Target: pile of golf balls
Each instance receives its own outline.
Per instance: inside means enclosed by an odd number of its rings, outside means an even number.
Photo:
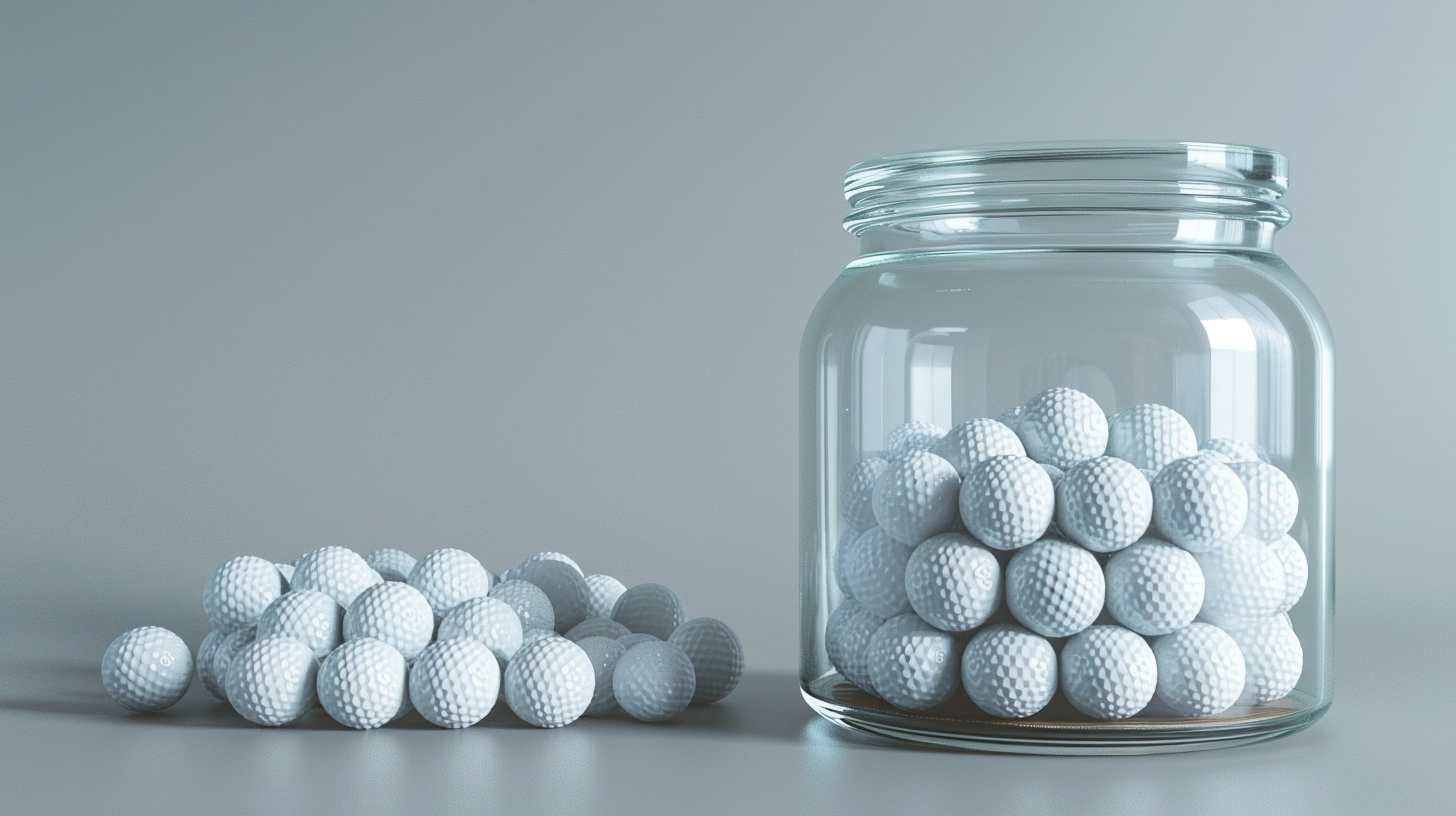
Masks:
[[[929,710],[962,690],[977,707],[996,718],[1025,718],[1039,713],[1059,691],[1070,705],[1092,719],[1123,719],[1143,713],[1165,717],[1208,717],[1277,700],[1291,693],[1302,672],[1303,650],[1286,614],[1303,595],[1309,567],[1302,546],[1289,535],[1299,508],[1294,483],[1246,440],[1210,439],[1200,447],[1189,421],[1168,406],[1142,403],[1108,417],[1090,396],[1070,388],[1052,388],[996,418],[971,418],[946,432],[920,420],[898,427],[885,436],[885,455],[857,462],[842,477],[839,494],[841,530],[832,570],[843,599],[828,617],[823,638],[829,661],[846,681],[902,710]]]
[[[687,618],[677,594],[660,584],[625,585],[606,574],[585,575],[572,558],[556,552],[539,552],[497,577],[470,554],[458,549],[437,549],[418,560],[398,549],[382,549],[365,556],[338,546],[310,551],[289,565],[245,555],[219,566],[203,592],[203,610],[213,627],[194,655],[177,634],[147,625],[124,633],[106,651],[102,664],[103,685],[114,701],[137,712],[157,712],[180,701],[195,674],[206,690],[258,725],[281,726],[298,720],[316,704],[342,725],[359,729],[377,728],[413,711],[440,728],[466,728],[487,717],[500,698],[520,719],[543,729],[564,726],[583,716],[621,712],[648,723],[670,720],[691,704],[710,705],[732,693],[743,672],[743,649],[732,628],[712,617]]]

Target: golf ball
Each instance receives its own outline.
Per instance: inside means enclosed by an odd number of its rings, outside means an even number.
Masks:
[[[520,619],[513,609],[501,599],[493,597],[481,597],[464,601],[451,610],[440,623],[436,637],[440,640],[464,638],[475,640],[487,648],[501,664],[507,663],[521,647],[523,640],[523,631]]]
[[[619,706],[632,717],[647,722],[658,722],[670,719],[683,711],[692,701],[696,687],[696,676],[692,662],[682,649],[668,642],[644,642],[630,648],[618,660],[612,676],[613,693]]]
[[[483,644],[471,638],[451,638],[437,641],[421,652],[408,671],[408,700],[424,719],[442,728],[464,728],[475,724],[488,715],[497,701],[501,683],[501,672],[495,655]]]
[[[1060,675],[1063,693],[1075,708],[1093,718],[1107,720],[1128,718],[1143,710],[1152,699],[1157,688],[1158,665],[1153,651],[1142,637],[1122,627],[1107,625],[1094,625],[1073,637],[1062,648],[1060,663]]]
[[[735,689],[743,674],[744,656],[741,643],[735,632],[723,621],[709,617],[700,617],[686,621],[674,630],[666,642],[681,649],[691,662],[695,677],[695,690],[690,703],[697,705],[710,705],[726,697]]]
[[[973,535],[988,546],[1001,550],[1011,550],[1027,546],[1044,535],[1053,518],[1056,504],[1056,493],[1049,473],[1030,458],[1011,456],[993,456],[976,465],[961,487],[958,497],[958,507],[962,521]]]
[[[1225,629],[1240,629],[1249,627],[1277,613],[1286,596],[1287,587],[1283,568],[1277,555],[1269,546],[1250,538],[1241,536],[1212,551],[1195,554],[1205,580],[1204,601],[1199,614],[1202,619]]]
[[[285,591],[285,582],[282,575],[271,561],[253,556],[241,556],[229,560],[218,567],[204,591],[203,604],[205,614],[215,629],[225,632],[230,632],[256,624],[259,617],[271,602]]]
[[[1022,718],[1038,713],[1052,698],[1058,686],[1057,656],[1049,641],[1021,627],[1008,624],[993,624],[976,633],[966,645],[961,662],[961,681],[968,695],[978,708],[995,717]]]
[[[587,617],[590,595],[584,576],[572,565],[558,560],[542,558],[525,562],[519,567],[519,578],[539,587],[550,600],[554,614],[554,629],[559,633],[564,633]]]
[[[313,651],[317,659],[322,660],[343,641],[343,610],[333,598],[317,590],[299,589],[284,594],[270,604],[258,621],[257,636],[261,638],[279,636],[292,637],[308,645]]]
[[[317,674],[317,696],[322,706],[333,719],[350,728],[369,729],[385,725],[399,713],[407,694],[408,666],[405,657],[390,644],[371,636],[348,640],[336,649],[322,662]]]
[[[1158,638],[1153,650],[1157,665],[1157,693],[1160,700],[1182,716],[1203,717],[1217,715],[1232,706],[1242,692],[1245,684],[1245,661],[1237,643],[1225,630],[1208,623],[1196,622],[1176,632]]]
[[[868,660],[872,685],[882,699],[900,708],[910,710],[925,710],[945,702],[957,689],[959,682],[961,645],[949,634],[933,627],[914,614],[910,613],[890,618],[871,637],[868,648]]]
[[[885,444],[886,450],[893,456],[928,450],[945,435],[945,431],[929,422],[912,420],[894,428],[886,435]]]
[[[114,640],[104,654],[101,667],[103,686],[108,695],[119,704],[134,711],[150,713],[162,710],[178,702],[190,686],[194,666],[192,654],[180,637],[162,627],[144,626],[130,630]]]
[[[251,644],[257,639],[257,627],[254,626],[228,634],[215,650],[212,659],[212,666],[210,674],[218,688],[207,687],[209,691],[220,700],[228,701],[226,686],[227,673],[233,659],[242,649]]]
[[[1106,584],[1106,606],[1111,615],[1124,626],[1139,634],[1152,636],[1171,633],[1191,623],[1199,612],[1204,600],[1205,584],[1202,570],[1192,554],[1170,543],[1152,538],[1146,538],[1112,555],[1104,569]]]
[[[357,553],[344,547],[330,546],[308,552],[298,560],[293,578],[290,584],[292,589],[312,589],[324,592],[346,609],[363,590],[383,580]]]
[[[1008,609],[1022,625],[1046,637],[1066,637],[1090,626],[1104,607],[1105,583],[1101,566],[1090,552],[1074,544],[1056,539],[1044,539],[1016,553],[1006,568],[1005,590]]]
[[[485,596],[491,589],[491,575],[473,555],[459,549],[443,548],[430,552],[416,564],[409,577],[408,584],[419,590],[429,603],[435,617],[442,618],[456,605],[471,598]]]
[[[950,431],[930,448],[930,452],[948,461],[956,470],[963,480],[975,465],[991,456],[1006,455],[1025,457],[1025,449],[1016,433],[1002,423],[988,418],[975,418],[954,426]]]
[[[1298,512],[1298,496],[1292,481],[1278,468],[1264,461],[1234,463],[1228,466],[1238,475],[1245,488],[1248,501],[1248,510],[1242,534],[1266,543],[1276,542],[1292,528]]]
[[[241,716],[254,723],[266,726],[280,726],[298,720],[317,702],[316,682],[320,665],[309,646],[293,638],[276,636],[254,641],[240,650],[229,662],[226,677],[227,699]]]
[[[1156,471],[1175,460],[1194,455],[1198,452],[1197,440],[1193,429],[1186,419],[1174,409],[1161,405],[1148,403],[1131,407],[1115,414],[1108,421],[1107,454],[1129,462],[1138,468]]]
[[[850,590],[850,595],[878,616],[885,618],[911,611],[912,607],[907,593],[905,577],[907,564],[913,551],[892,539],[879,527],[874,527],[858,536],[851,544],[840,566]]]
[[[1056,523],[1062,534],[1092,551],[1102,553],[1112,552],[1131,545],[1145,534],[1152,518],[1153,506],[1152,490],[1145,476],[1131,463],[1111,456],[1100,456],[1085,460],[1071,467],[1056,487]]]
[[[666,587],[656,583],[647,583],[632,587],[621,595],[613,611],[612,619],[626,626],[631,632],[649,634],[660,640],[666,640],[685,618],[684,608],[676,594]]]
[[[853,599],[846,599],[830,614],[825,627],[825,648],[829,661],[845,679],[867,692],[875,693],[869,672],[868,649],[870,640],[886,619],[875,614]]]
[[[1215,438],[1207,441],[1200,447],[1200,451],[1208,453],[1227,464],[1242,462],[1249,462],[1260,461],[1261,457],[1258,450],[1254,445],[1241,440],[1229,438]]]
[[[932,535],[952,529],[955,522],[962,480],[949,462],[927,451],[915,451],[897,458],[888,465],[876,480],[872,495],[873,515],[880,528],[902,544],[912,547]]]
[[[855,464],[845,474],[840,483],[839,502],[841,516],[847,526],[852,530],[858,532],[875,525],[872,503],[872,494],[876,480],[888,466],[888,462],[880,458],[869,458]]]
[[[944,533],[925,540],[912,551],[905,568],[904,583],[910,605],[923,620],[944,631],[965,632],[981,625],[1000,605],[1002,594],[1000,566],[992,552],[964,534]]]
[[[1237,474],[1226,465],[1211,457],[1199,455],[1178,460],[1162,468],[1153,480],[1154,520],[1159,531],[1171,542],[1195,553],[1213,550],[1234,537],[1244,526],[1248,511],[1247,493]]]
[[[1108,419],[1096,401],[1086,394],[1071,388],[1059,387],[1041,392],[1026,403],[1016,430],[1029,456],[1036,461],[1053,465],[1065,470],[1085,459],[1103,455],[1108,441]]]
[[[595,688],[595,671],[591,659],[578,645],[558,635],[548,634],[522,647],[507,665],[503,685],[506,702],[512,711],[525,722],[536,727],[551,728],[564,726],[578,719],[592,702]]]
[[[532,629],[555,630],[554,612],[550,600],[540,588],[528,582],[517,579],[508,579],[493,587],[486,597],[496,598],[507,604],[517,614],[523,632]]]
[[[1302,673],[1303,657],[1302,646],[1286,615],[1278,614],[1247,628],[1228,632],[1238,646],[1245,662],[1245,684],[1237,702],[1252,705],[1261,705],[1284,697],[1292,691]]]
[[[343,622],[343,635],[346,640],[372,638],[380,640],[398,650],[407,661],[414,659],[434,638],[435,618],[429,603],[419,591],[409,584],[396,582],[385,582],[369,588],[360,594],[345,614]]]
[[[585,580],[588,591],[588,601],[587,618],[610,618],[616,602],[626,589],[624,584],[611,576],[600,574],[586,576]]]
[[[407,582],[410,574],[417,563],[415,558],[402,550],[386,548],[376,550],[365,556],[365,562],[381,576],[385,581]]]

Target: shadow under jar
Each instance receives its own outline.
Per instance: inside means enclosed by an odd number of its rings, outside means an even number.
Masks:
[[[1332,340],[1313,295],[1272,250],[1273,233],[1286,223],[1287,159],[1262,148],[1202,143],[1059,143],[984,147],[894,156],[857,165],[846,175],[847,229],[861,240],[861,253],[830,286],[808,322],[801,351],[801,688],[811,708],[838,725],[901,740],[994,751],[1069,754],[1155,753],[1239,745],[1289,733],[1312,724],[1331,704],[1332,580]]]

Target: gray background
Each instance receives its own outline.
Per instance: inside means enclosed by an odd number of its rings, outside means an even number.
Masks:
[[[1450,729],[1451,514],[1451,278],[1442,244],[1456,218],[1453,11],[1448,3],[841,3],[237,4],[5,4],[0,10],[0,553],[0,776],[13,802],[83,810],[111,797],[124,809],[184,810],[195,802],[149,793],[176,774],[223,810],[289,809],[345,800],[366,806],[521,804],[740,810],[750,801],[786,809],[984,806],[1058,813],[1073,807],[1201,811],[1430,808],[1452,795]],[[1292,224],[1277,246],[1322,300],[1337,339],[1339,606],[1336,708],[1310,732],[1269,745],[1202,756],[1121,760],[1037,760],[890,750],[813,724],[796,691],[796,343],[812,305],[855,248],[839,226],[843,169],[885,153],[980,142],[1084,138],[1216,139],[1270,146],[1292,157]],[[111,637],[150,622],[201,639],[200,587],[220,560],[245,552],[282,560],[321,545],[467,548],[498,570],[539,549],[567,550],[590,571],[675,586],[693,614],[722,616],[741,632],[753,674],[729,704],[664,730],[597,722],[549,735],[502,726],[449,735],[414,728],[356,736],[318,727],[274,734],[239,728],[195,690],[172,717],[128,718],[100,696],[95,662]]]

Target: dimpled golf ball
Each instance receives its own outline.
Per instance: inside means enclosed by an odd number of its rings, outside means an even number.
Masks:
[[[893,456],[922,451],[927,451],[947,433],[932,423],[918,420],[912,420],[893,429],[886,435],[885,444],[886,450]]]
[[[961,681],[968,695],[978,708],[994,716],[1009,718],[1025,718],[1042,710],[1052,698],[1058,686],[1057,656],[1048,640],[1019,626],[997,623],[980,631],[966,645],[961,662]]]
[[[491,589],[492,576],[475,557],[459,549],[443,548],[430,552],[416,564],[409,577],[408,584],[420,591],[428,601],[436,617],[442,618],[456,605],[471,598],[485,596]]]
[[[662,640],[652,635],[644,633],[631,633],[618,638],[618,642],[626,648],[629,649],[640,643]]]
[[[533,561],[529,560],[520,566],[520,578],[539,587],[547,596],[551,603],[554,614],[554,629],[559,633],[564,633],[587,617],[590,594],[585,579],[574,566],[558,560],[542,559]]]
[[[221,700],[228,701],[226,685],[227,673],[234,657],[257,639],[257,627],[254,626],[228,634],[217,647],[213,654],[210,674],[217,688],[204,684],[211,694]]]
[[[1154,511],[1153,518],[1159,531],[1171,542],[1195,553],[1213,550],[1234,537],[1244,526],[1248,510],[1248,497],[1242,482],[1230,467],[1211,457],[1199,455],[1178,460],[1160,469],[1153,481]]]
[[[301,641],[312,649],[317,659],[322,660],[343,641],[343,609],[329,596],[317,590],[302,589],[289,591],[270,604],[259,619],[257,629],[258,637],[287,636]]]
[[[880,458],[869,458],[854,465],[847,471],[841,481],[839,496],[839,504],[842,519],[849,528],[857,532],[875,525],[872,503],[872,495],[875,482],[879,476],[888,466],[888,462]]]
[[[178,702],[190,686],[194,664],[192,654],[181,638],[168,630],[154,626],[144,626],[130,630],[113,641],[104,654],[101,667],[103,685],[108,695],[119,704],[133,711],[148,713],[162,710]]]
[[[1154,697],[1158,680],[1158,664],[1153,651],[1142,637],[1124,627],[1096,624],[1073,637],[1063,647],[1059,664],[1062,689],[1069,702],[1081,712],[1093,718],[1107,720],[1128,718],[1143,710]]]
[[[616,640],[600,636],[587,636],[576,642],[587,655],[593,666],[595,681],[593,696],[590,704],[584,712],[584,716],[597,716],[615,711],[618,707],[613,688],[613,676],[617,663],[628,650]]]
[[[882,619],[912,611],[905,583],[906,567],[913,551],[892,539],[879,527],[874,527],[858,536],[849,547],[840,566],[850,590],[850,595]]]
[[[914,611],[929,624],[946,632],[965,632],[981,625],[1000,605],[1002,594],[1001,568],[992,552],[963,533],[943,533],[926,540],[913,550],[906,565],[904,581],[908,599]]]
[[[846,599],[830,614],[825,627],[825,648],[829,661],[845,679],[869,693],[875,694],[869,671],[868,648],[870,640],[886,619],[875,614],[853,599]]]
[[[511,607],[499,598],[483,597],[465,601],[453,608],[440,623],[436,637],[440,640],[459,638],[469,638],[481,643],[503,664],[509,661],[522,645],[524,631],[519,617]]]
[[[593,617],[586,619],[564,634],[567,639],[578,643],[586,637],[603,637],[614,640],[631,633],[629,629],[624,625],[608,618]]]
[[[1279,612],[1287,612],[1301,599],[1307,584],[1308,574],[1308,562],[1303,550],[1297,541],[1286,534],[1269,546],[1281,563],[1284,571],[1286,589],[1284,597],[1277,610]]]
[[[961,485],[961,480],[954,467],[944,459],[925,450],[906,454],[891,461],[876,480],[872,496],[873,515],[879,527],[902,544],[912,547],[932,535],[949,530],[955,525]]]
[[[407,693],[408,665],[402,654],[391,645],[375,638],[364,637],[347,641],[328,656],[319,669],[317,679],[317,695],[322,706],[333,719],[350,728],[367,729],[379,727],[394,719],[400,710]]]
[[[1261,457],[1256,447],[1245,441],[1229,438],[1215,438],[1207,441],[1200,447],[1200,451],[1209,453],[1225,463],[1249,462],[1260,461]]]
[[[1228,632],[1238,646],[1245,662],[1245,683],[1237,702],[1250,705],[1261,705],[1284,697],[1292,691],[1302,673],[1303,653],[1301,644],[1286,615],[1278,614],[1247,628]]]
[[[889,618],[871,637],[868,648],[868,661],[872,685],[880,697],[894,706],[909,710],[925,710],[945,702],[958,688],[960,668],[960,644],[949,634],[933,627],[911,613]]]
[[[437,641],[421,652],[408,671],[408,700],[424,719],[442,728],[464,728],[475,724],[489,714],[497,700],[501,683],[501,672],[495,655],[480,642],[470,638],[454,638]]]
[[[204,591],[203,603],[204,611],[214,628],[227,633],[256,624],[259,617],[271,602],[285,591],[283,576],[271,562],[254,556],[240,556],[223,563],[215,572]]]
[[[626,589],[624,584],[611,576],[600,574],[586,576],[585,580],[588,592],[588,601],[587,618],[610,618],[617,600]]]
[[[554,634],[542,637],[524,646],[507,665],[503,686],[506,701],[511,710],[524,721],[536,727],[551,728],[564,726],[578,719],[592,702],[595,688],[595,671],[591,659],[578,645]]]
[[[380,575],[385,581],[407,582],[410,574],[417,563],[416,558],[401,550],[390,548],[383,548],[374,551],[364,557],[366,563]]]
[[[735,689],[741,678],[744,666],[744,656],[741,643],[735,632],[723,621],[708,616],[687,620],[673,631],[667,642],[681,649],[691,661],[695,676],[695,691],[690,702],[695,705],[710,705],[726,697]]]
[[[554,630],[555,626],[554,610],[549,599],[541,589],[533,584],[519,579],[511,579],[503,581],[491,589],[487,597],[496,598],[509,605],[518,616],[523,632],[532,629]]]
[[[204,638],[197,650],[194,661],[194,669],[198,679],[209,693],[220,699],[225,699],[225,690],[221,687],[220,679],[213,674],[214,657],[218,649],[228,637],[228,633],[223,633],[217,630],[212,630]]]
[[[1236,642],[1226,631],[1212,624],[1196,622],[1176,632],[1159,638],[1153,647],[1157,665],[1157,693],[1160,700],[1179,714],[1192,717],[1205,717],[1219,714],[1233,705],[1242,692],[1245,684],[1245,660]]]
[[[632,587],[620,596],[612,614],[612,619],[626,626],[631,632],[648,634],[665,641],[685,618],[684,608],[676,594],[666,587],[656,583],[647,583]]]
[[[1070,468],[1056,487],[1056,520],[1059,530],[1070,539],[1095,552],[1104,553],[1117,551],[1132,544],[1145,534],[1152,518],[1153,506],[1152,490],[1145,476],[1129,462],[1108,455],[1085,460]]]
[[[434,639],[435,619],[429,602],[421,592],[409,584],[385,581],[362,592],[344,615],[343,634],[346,640],[372,638],[380,640],[398,650],[406,660],[412,660]]]
[[[670,719],[683,711],[692,701],[696,686],[695,671],[691,661],[681,648],[667,642],[644,642],[629,649],[618,660],[612,676],[613,693],[619,706],[633,718],[647,722],[660,722]]]
[[[226,674],[227,699],[239,714],[253,723],[266,726],[282,726],[303,716],[317,700],[316,684],[320,664],[309,646],[293,638],[276,636],[251,642],[231,659]]]
[[[1193,428],[1181,414],[1167,406],[1148,403],[1131,407],[1115,414],[1108,421],[1107,455],[1119,458],[1143,469],[1158,470],[1175,460],[1194,455],[1199,451]]]
[[[1108,439],[1108,419],[1096,401],[1086,394],[1071,388],[1060,387],[1045,390],[1027,402],[1016,430],[1029,457],[1036,461],[1051,464],[1065,470],[1083,460],[1104,454]]]
[[[1008,455],[1025,457],[1025,449],[1016,433],[1002,423],[988,418],[976,418],[956,425],[929,450],[952,464],[963,480],[975,465],[991,456]]]
[[[383,581],[382,577],[369,566],[360,555],[344,547],[329,546],[306,553],[298,560],[291,584],[291,589],[312,589],[324,592],[346,609],[363,589]]]
[[[1245,488],[1248,501],[1248,510],[1242,534],[1266,543],[1273,543],[1288,533],[1294,523],[1298,510],[1298,496],[1292,481],[1278,468],[1264,461],[1234,463],[1229,466],[1239,477]]]
[[[1090,552],[1072,543],[1055,539],[1044,539],[1015,554],[1006,568],[1005,591],[1008,608],[1022,625],[1046,637],[1066,637],[1090,626],[1104,607],[1105,583],[1101,565]]]
[[[1152,538],[1146,538],[1111,556],[1104,569],[1106,584],[1106,606],[1111,615],[1122,625],[1139,634],[1151,636],[1167,634],[1185,627],[1195,619],[1203,603],[1205,586],[1202,570],[1192,554],[1168,542]]]
[[[1195,555],[1205,579],[1204,601],[1199,615],[1202,619],[1225,629],[1239,629],[1251,626],[1277,613],[1285,598],[1287,590],[1283,568],[1277,555],[1266,545],[1251,538],[1240,536],[1219,549]]]
[[[1042,537],[1053,519],[1056,502],[1055,488],[1047,471],[1029,458],[1011,456],[995,456],[982,461],[974,467],[962,486],[958,498],[959,513],[967,529],[978,539],[988,546],[1002,550],[1011,550],[1027,546]]]

